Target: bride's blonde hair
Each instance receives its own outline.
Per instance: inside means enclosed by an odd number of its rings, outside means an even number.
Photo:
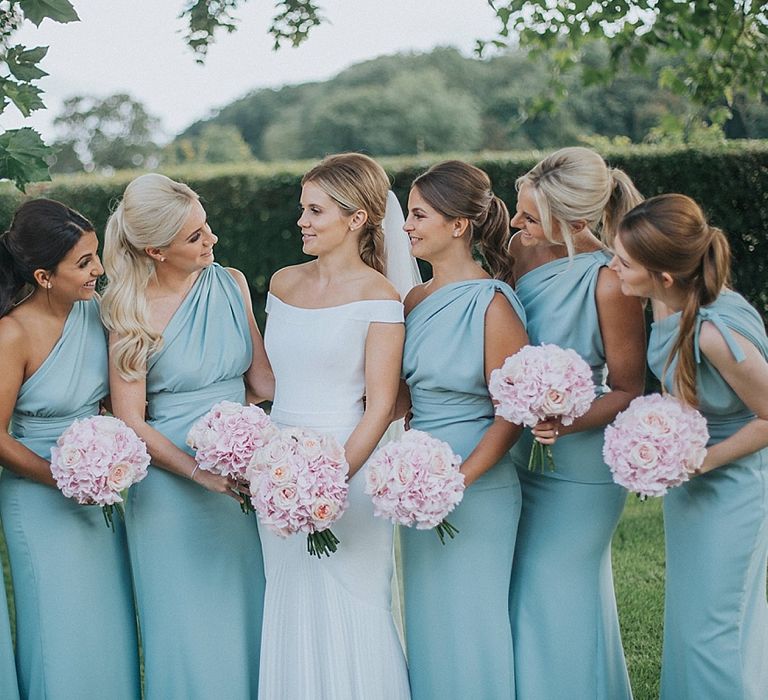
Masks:
[[[345,213],[350,215],[359,210],[366,211],[367,219],[359,238],[359,253],[362,261],[382,274],[385,270],[384,237],[382,226],[386,209],[389,181],[383,168],[373,159],[365,155],[357,153],[342,153],[328,156],[304,175],[301,181],[302,186],[310,181],[320,187]]]
[[[112,361],[121,376],[127,380],[136,380],[145,377],[147,360],[162,345],[162,335],[151,330],[146,290],[155,273],[155,261],[144,251],[148,248],[162,248],[168,246],[187,221],[198,195],[186,185],[159,174],[151,173],[136,178],[127,186],[121,201],[110,217],[106,226],[103,264],[109,281],[100,304],[105,327],[118,338],[111,348]]]

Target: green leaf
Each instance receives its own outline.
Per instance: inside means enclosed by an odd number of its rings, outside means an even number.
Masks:
[[[7,131],[0,135],[0,178],[12,179],[17,187],[23,191],[28,183],[40,181],[50,180],[50,175],[45,157],[51,154],[52,150],[44,144],[38,133],[29,127]]]
[[[10,99],[20,111],[24,117],[29,116],[33,111],[46,107],[40,98],[42,91],[38,88],[32,85],[25,83],[17,83],[9,80],[5,80],[2,85],[2,89],[4,96]]]
[[[37,26],[47,17],[55,22],[64,23],[79,21],[79,17],[69,0],[20,0],[19,5],[26,18]]]
[[[49,74],[36,65],[47,53],[48,47],[37,47],[26,50],[24,46],[18,45],[8,49],[5,60],[12,75],[21,81],[27,82],[41,78]]]

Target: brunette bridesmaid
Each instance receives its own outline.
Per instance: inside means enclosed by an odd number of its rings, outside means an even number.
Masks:
[[[448,161],[434,166],[415,180],[410,193],[405,227],[415,256],[432,264],[433,278],[413,289],[406,298],[406,334],[403,369],[412,404],[411,428],[422,430],[448,443],[461,458],[466,490],[462,501],[448,519],[461,532],[443,546],[434,531],[400,528],[405,600],[405,624],[411,688],[414,700],[515,697],[512,632],[508,612],[508,592],[520,503],[520,487],[508,451],[521,430],[495,415],[488,389],[490,373],[527,342],[524,311],[511,287],[482,268],[472,255],[475,250],[485,256],[491,273],[500,273],[506,260],[503,251],[509,232],[509,216],[505,204],[492,192],[489,178],[482,170],[461,161]]]
[[[10,432],[0,432],[0,508],[9,554],[15,596],[17,641],[16,661],[21,698],[98,700],[108,693],[110,697],[132,699],[140,697],[137,633],[124,527],[116,518],[114,533],[106,527],[99,507],[81,505],[61,494],[51,475],[49,457],[56,439],[75,420],[97,414],[108,391],[107,341],[99,316],[96,281],[103,272],[94,227],[84,217],[58,202],[38,198],[19,207],[9,230],[0,239],[0,355],[5,359],[0,379],[0,423],[10,426]]]
[[[671,194],[651,198],[628,213],[620,224],[612,266],[621,280],[624,294],[653,299],[655,315],[648,348],[649,365],[668,391],[706,416],[710,439],[705,461],[688,482],[668,492],[664,499],[666,574],[661,696],[665,700],[692,700],[700,698],[733,698],[756,700],[768,697],[768,605],[766,601],[766,569],[768,555],[768,340],[762,318],[742,296],[729,288],[730,250],[724,232],[708,223],[700,207],[685,195]]]

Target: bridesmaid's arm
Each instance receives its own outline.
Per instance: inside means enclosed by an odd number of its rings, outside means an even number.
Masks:
[[[756,414],[755,418],[725,440],[709,447],[703,464],[695,473],[705,473],[753,453],[768,446],[768,364],[758,349],[744,337],[733,331],[733,336],[746,355],[746,359],[741,362],[737,362],[719,331],[709,322],[704,322],[701,327],[699,342],[701,351],[747,407]]]
[[[274,400],[275,382],[273,372],[266,354],[262,337],[259,331],[254,317],[250,292],[246,279],[242,272],[233,268],[226,268],[236,281],[240,289],[245,306],[253,348],[253,354],[251,364],[245,374],[247,401],[251,403],[260,403],[266,400]]]
[[[484,366],[486,382],[490,382],[491,372],[495,369],[501,367],[507,357],[515,353],[528,343],[528,338],[522,323],[509,302],[502,294],[496,293],[486,312],[484,338]],[[480,441],[461,466],[461,471],[465,477],[465,487],[470,485],[498,462],[516,441],[521,433],[521,427],[497,416],[485,432]]]
[[[137,433],[146,445],[154,466],[160,467],[172,473],[195,481],[210,491],[229,495],[238,500],[242,499],[233,490],[237,485],[226,478],[198,468],[193,457],[177,447],[174,443],[147,423],[145,418],[146,400],[146,383],[144,379],[130,381],[124,379],[110,361],[110,391],[114,415],[122,420]],[[115,342],[116,337],[110,336],[110,346]]]
[[[639,297],[623,296],[617,274],[604,266],[600,271],[597,284],[596,297],[599,325],[603,343],[608,371],[607,381],[611,391],[596,399],[586,413],[569,426],[561,426],[558,421],[547,421],[539,423],[532,431],[537,440],[543,444],[553,444],[558,436],[606,426],[637,397],[643,393],[645,382],[645,356],[646,344],[643,302]]]
[[[348,464],[350,478],[359,470],[369,457],[393,420],[398,391],[405,331],[403,323],[370,323],[366,339],[365,350],[365,373],[366,401],[364,414],[345,444],[345,453]]]
[[[410,429],[411,409],[412,405],[409,388],[405,380],[401,378],[394,413],[394,419],[397,420],[403,418],[405,422],[405,430]],[[404,300],[404,314],[407,317],[411,310],[426,297],[427,283],[423,283],[413,287],[406,296]]]
[[[0,422],[4,427],[0,432],[0,465],[24,477],[49,486],[56,486],[50,470],[50,463],[13,438],[7,431],[24,377],[27,355],[27,340],[22,328],[15,319],[6,317],[0,321],[0,357],[5,358],[3,370],[0,374]]]
[[[405,380],[400,380],[394,412],[394,420],[406,417],[410,413],[411,407],[411,400],[409,388]]]

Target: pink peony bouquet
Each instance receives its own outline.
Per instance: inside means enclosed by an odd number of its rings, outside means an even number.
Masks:
[[[289,427],[279,430],[268,444],[256,449],[247,470],[251,494],[251,501],[262,523],[279,535],[285,537],[298,532],[306,532],[308,553],[319,557],[336,551],[339,541],[329,528],[343,514],[348,504],[347,464],[343,448],[333,436],[320,434],[304,428]]]
[[[150,460],[145,444],[124,422],[114,417],[98,415],[74,421],[61,435],[51,450],[51,472],[60,491],[67,497],[75,499],[78,503],[101,505],[107,525],[114,531],[113,510],[117,510],[122,517],[122,498],[121,492],[145,477]]]
[[[264,446],[278,433],[278,429],[265,412],[255,405],[245,405],[225,400],[216,404],[192,426],[188,433],[186,442],[195,452],[195,459],[200,469],[231,478],[242,483],[247,483],[246,470],[255,450]],[[248,498],[241,500],[241,507],[246,514],[252,510]]]
[[[538,346],[525,346],[513,355],[507,358],[501,368],[493,370],[489,386],[490,393],[496,404],[496,414],[513,423],[533,428],[540,422],[550,419],[559,419],[562,425],[571,425],[574,420],[587,412],[595,397],[591,367],[573,349],[565,349],[553,344],[543,344]],[[543,445],[534,439],[528,469],[537,470],[547,465],[551,471],[555,468],[551,447]]]
[[[667,490],[688,480],[690,472],[701,466],[706,455],[706,446],[709,439],[706,420],[699,412],[669,395],[652,394],[633,399],[625,411],[618,414],[613,423],[606,428],[603,452],[604,460],[610,468],[615,482],[640,496],[663,496]]]
[[[398,440],[388,443],[377,450],[367,464],[365,492],[372,497],[375,515],[387,518],[394,523],[424,529],[435,528],[441,542],[445,545],[445,534],[452,538],[459,531],[445,519],[462,499],[464,490],[464,476],[459,470],[461,460],[446,443],[418,430],[409,430]]]

